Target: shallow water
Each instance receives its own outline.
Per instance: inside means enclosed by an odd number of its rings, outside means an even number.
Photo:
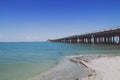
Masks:
[[[118,45],[98,45],[80,44],[73,44],[59,43],[41,42],[19,42],[21,43],[16,42],[10,43],[0,43],[0,80],[26,80],[31,77],[35,76],[48,70],[54,66],[59,63],[59,62],[64,56],[77,55],[88,55],[93,54],[91,55],[98,54],[112,54],[119,55],[120,51],[120,46]]]

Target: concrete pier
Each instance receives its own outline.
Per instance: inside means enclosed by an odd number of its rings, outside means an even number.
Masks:
[[[50,40],[50,39],[47,41],[54,42],[69,43],[80,43],[95,44],[120,44],[120,27],[116,27],[118,28],[113,28],[105,30],[95,32],[87,33],[88,34],[75,35],[62,38]]]

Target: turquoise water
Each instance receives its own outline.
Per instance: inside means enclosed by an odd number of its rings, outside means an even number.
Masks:
[[[53,67],[57,64],[58,64],[61,59],[65,56],[76,55],[100,54],[112,54],[119,55],[120,51],[120,46],[118,45],[98,45],[80,44],[73,44],[59,43],[41,42],[10,42],[6,43],[0,43],[0,80],[27,80],[29,78],[37,75],[48,70]]]

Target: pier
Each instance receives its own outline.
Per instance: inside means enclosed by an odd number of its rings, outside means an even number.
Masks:
[[[57,39],[50,40],[50,39],[47,41],[54,42],[69,43],[80,43],[95,44],[120,44],[120,27],[115,27],[117,28],[113,28],[99,31],[88,33],[83,34],[79,35],[75,35],[61,38]]]

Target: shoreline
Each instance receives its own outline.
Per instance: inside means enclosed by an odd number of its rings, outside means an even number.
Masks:
[[[39,74],[36,76],[30,79],[27,80],[73,80],[82,79],[82,77],[85,77],[94,71],[90,70],[92,69],[86,68],[84,66],[77,62],[77,63],[74,62],[76,60],[80,60],[76,58],[82,58],[85,56],[76,55],[78,56],[67,56],[62,59],[59,64],[47,71],[41,74]],[[75,60],[73,61],[71,60]]]
[[[91,55],[87,56],[82,56],[79,55],[75,56],[68,56],[63,59],[60,64],[59,64],[48,71],[37,76],[31,79],[28,80],[120,80],[120,77],[116,78],[115,74],[114,76],[109,72],[113,72],[118,75],[120,74],[120,56],[115,56],[101,55],[89,56]],[[118,70],[117,72],[116,67],[112,66],[112,69],[110,65],[116,65]],[[119,61],[119,65],[115,62]]]

